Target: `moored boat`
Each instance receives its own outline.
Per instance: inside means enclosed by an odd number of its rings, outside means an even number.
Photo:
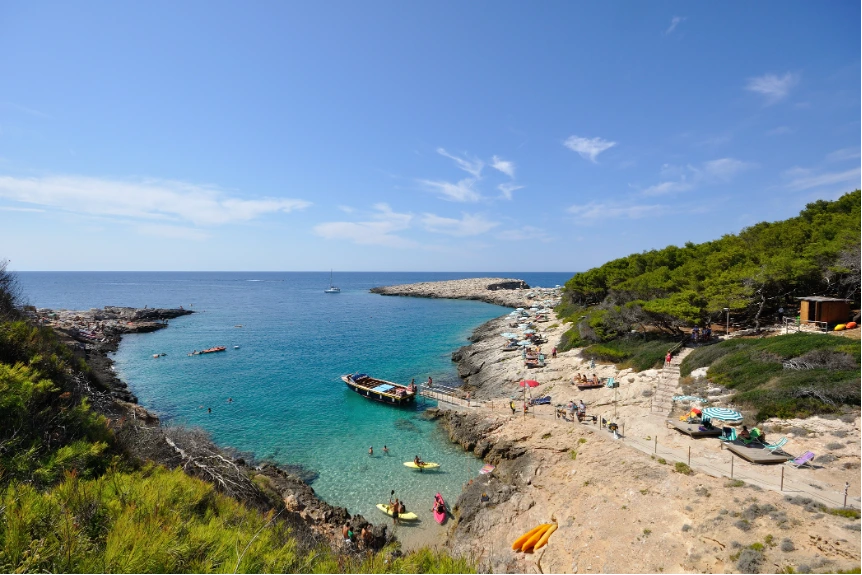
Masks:
[[[222,352],[226,350],[226,346],[217,346],[215,347],[203,350],[198,353],[202,354],[207,354],[211,353]]]
[[[394,405],[404,405],[415,400],[416,392],[415,386],[409,385],[403,385],[370,377],[367,374],[355,373],[353,374],[343,375],[341,378],[347,385],[351,389],[355,391],[364,397],[372,400]]]

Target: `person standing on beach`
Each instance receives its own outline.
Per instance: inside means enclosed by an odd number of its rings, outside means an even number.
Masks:
[[[557,356],[557,349],[555,345],[552,350],[552,358],[556,358]]]

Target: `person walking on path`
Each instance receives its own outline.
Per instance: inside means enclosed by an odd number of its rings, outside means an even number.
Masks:
[[[665,358],[665,361],[666,365],[670,365],[671,364],[672,356],[671,352],[668,352]]]
[[[555,345],[552,350],[552,358],[556,358],[557,356],[557,349]]]
[[[516,408],[513,400],[510,400],[510,404],[509,405],[511,409],[513,417],[516,413]]]

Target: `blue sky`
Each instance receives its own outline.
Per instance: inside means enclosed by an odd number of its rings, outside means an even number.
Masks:
[[[757,222],[792,217],[811,200],[835,198],[860,186],[860,4],[856,2],[425,2],[37,2],[0,3],[0,258],[10,259],[12,270],[177,270],[580,271],[633,252],[713,239]]]

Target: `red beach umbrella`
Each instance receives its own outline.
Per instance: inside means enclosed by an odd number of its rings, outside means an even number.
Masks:
[[[518,384],[522,387],[528,386],[531,387],[535,387],[539,385],[539,382],[538,382],[534,380],[523,380]]]

